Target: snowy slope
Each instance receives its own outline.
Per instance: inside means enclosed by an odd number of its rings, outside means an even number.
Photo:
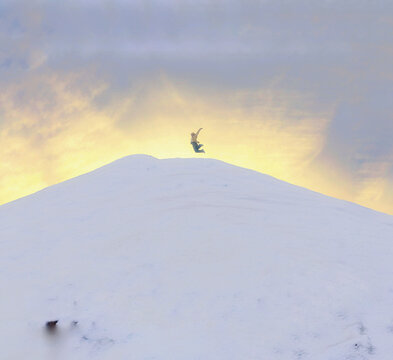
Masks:
[[[269,176],[210,159],[176,159],[160,160],[140,154],[124,158],[90,173],[51,187],[27,197],[0,207],[0,359],[124,359],[191,360],[366,359],[393,359],[393,217],[282,182]],[[59,319],[57,334],[47,334],[43,327],[45,321]]]

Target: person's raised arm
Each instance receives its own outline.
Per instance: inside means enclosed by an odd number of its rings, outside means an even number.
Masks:
[[[199,132],[204,128],[201,128],[197,131],[196,136],[200,135],[199,134]]]

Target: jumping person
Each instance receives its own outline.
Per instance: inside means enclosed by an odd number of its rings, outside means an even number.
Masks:
[[[191,144],[193,147],[195,152],[198,153],[205,153],[205,151],[200,149],[203,145],[202,143],[201,145],[197,139],[198,136],[200,131],[203,129],[201,127],[196,133],[192,132],[191,135]]]

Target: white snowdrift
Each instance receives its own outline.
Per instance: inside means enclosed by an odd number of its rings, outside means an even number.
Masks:
[[[124,158],[97,170],[0,207],[0,359],[112,359],[202,360],[351,359],[393,359],[393,217],[282,182],[268,176],[211,159],[160,159],[139,155]],[[49,335],[44,328],[45,321],[59,319],[57,332]]]

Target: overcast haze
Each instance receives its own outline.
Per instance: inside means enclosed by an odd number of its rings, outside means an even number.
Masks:
[[[389,1],[108,1],[72,1],[65,3],[46,1],[0,1],[0,202],[4,203],[49,185],[88,171],[117,158],[134,153],[144,153],[159,157],[194,157],[189,141],[189,132],[203,126],[200,137],[209,156],[257,170],[314,190],[393,214],[393,111],[393,3]]]

